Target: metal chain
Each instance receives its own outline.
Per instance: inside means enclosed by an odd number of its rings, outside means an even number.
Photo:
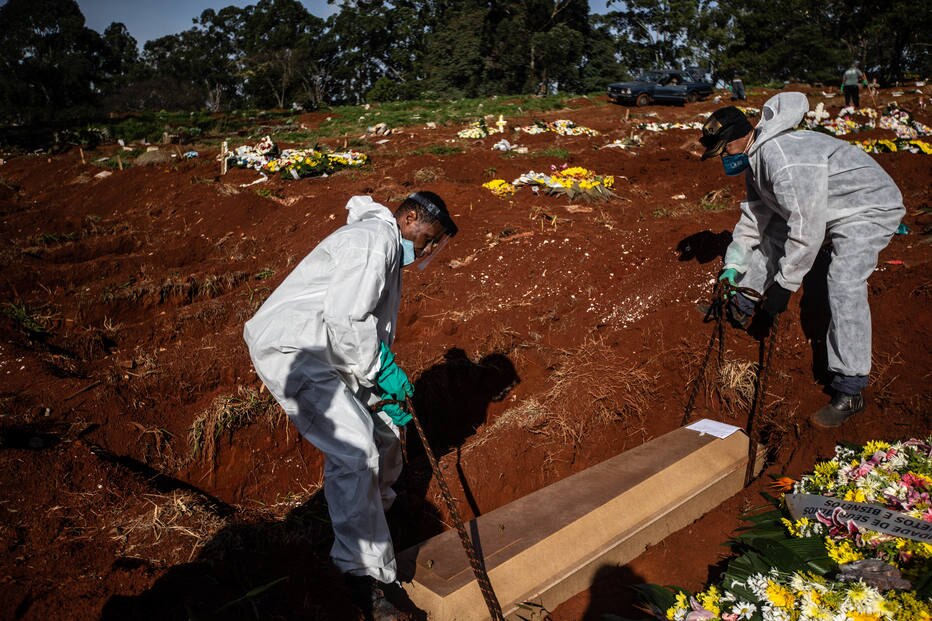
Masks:
[[[405,404],[417,431],[441,491],[443,498],[452,517],[461,542],[466,554],[491,617],[495,621],[504,621],[504,616],[484,565],[479,556],[473,543],[470,539],[463,521],[457,509],[452,495],[437,461],[430,446],[410,398],[404,402],[389,399],[380,401],[369,407],[373,411],[377,411],[387,404]]]

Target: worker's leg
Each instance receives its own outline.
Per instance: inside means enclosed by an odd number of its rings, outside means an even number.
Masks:
[[[854,395],[865,387],[871,367],[871,317],[868,299],[867,280],[876,267],[879,252],[887,246],[901,219],[902,211],[892,210],[849,219],[832,225],[829,234],[832,244],[831,262],[828,269],[827,286],[831,317],[827,334],[828,369],[837,375],[832,384],[836,391]]]
[[[392,542],[384,513],[379,471],[382,456],[374,435],[376,423],[366,408],[352,393],[335,371],[314,373],[314,376],[295,397],[297,412],[292,418],[301,434],[325,455],[324,488],[335,536],[331,554],[334,564],[344,573],[370,576],[382,582],[391,582],[395,579],[396,567]]]
[[[374,438],[379,454],[379,460],[380,490],[383,510],[388,511],[394,502],[396,494],[392,486],[398,479],[402,471],[403,465],[403,458],[401,449],[399,428],[392,423],[390,418],[385,414],[380,412],[373,416],[374,428]]]

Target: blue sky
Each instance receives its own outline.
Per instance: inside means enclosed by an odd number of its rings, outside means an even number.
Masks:
[[[192,27],[192,20],[208,8],[218,9],[232,5],[241,7],[255,4],[256,0],[225,0],[221,1],[201,0],[77,0],[89,28],[102,33],[111,22],[120,22],[125,24],[129,32],[137,41],[141,49],[146,41],[169,34],[176,34]],[[323,19],[336,12],[336,5],[330,5],[324,0],[300,0],[309,12]],[[590,11],[600,13],[605,12],[606,0],[590,0]],[[6,1],[0,1],[1,6]]]

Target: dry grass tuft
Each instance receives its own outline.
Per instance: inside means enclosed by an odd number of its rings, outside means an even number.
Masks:
[[[209,408],[195,419],[190,429],[188,438],[191,457],[205,456],[215,462],[219,451],[219,440],[225,432],[231,437],[238,430],[245,427],[262,418],[275,415],[284,416],[273,397],[267,393],[262,394],[252,387],[240,386],[236,395],[222,395],[216,398]]]
[[[474,448],[488,442],[505,429],[518,428],[551,441],[578,446],[585,435],[595,427],[619,421],[629,427],[629,435],[644,429],[644,420],[652,398],[656,376],[650,374],[642,364],[619,361],[615,352],[601,341],[588,341],[576,349],[555,351],[556,359],[550,379],[550,389],[523,401],[505,411],[466,448]]]
[[[144,461],[148,464],[154,461],[171,464],[175,462],[175,456],[171,442],[173,435],[166,429],[153,426],[147,426],[135,421],[129,421],[140,433],[136,441],[143,445],[143,451]]]
[[[899,376],[893,373],[893,367],[906,363],[897,351],[891,355],[875,353],[872,360],[871,380],[874,386],[874,401],[883,409],[892,404],[896,393],[893,386]]]
[[[417,170],[414,174],[414,180],[420,183],[429,183],[435,181],[444,177],[444,172],[442,169],[435,167],[427,167]]]
[[[722,188],[708,192],[699,200],[699,208],[703,211],[721,211],[730,208],[732,204],[731,192],[729,188]]]
[[[753,403],[756,390],[758,367],[757,363],[751,361],[728,359],[726,351],[726,358],[719,368],[715,379],[714,390],[716,396],[722,405],[724,413],[734,419],[739,412],[749,413]]]
[[[169,495],[145,494],[145,504],[139,507],[135,516],[127,517],[111,529],[111,539],[122,542],[124,556],[137,556],[144,553],[146,558],[167,563],[190,562],[198,552],[226,523],[201,497],[190,491],[174,491]]]

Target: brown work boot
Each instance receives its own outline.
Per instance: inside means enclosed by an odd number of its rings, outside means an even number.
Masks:
[[[366,621],[409,621],[413,618],[410,613],[405,612],[396,607],[388,598],[388,594],[398,588],[390,584],[383,583],[369,576],[360,576],[345,574],[345,580],[350,592],[352,599],[362,612]]]

